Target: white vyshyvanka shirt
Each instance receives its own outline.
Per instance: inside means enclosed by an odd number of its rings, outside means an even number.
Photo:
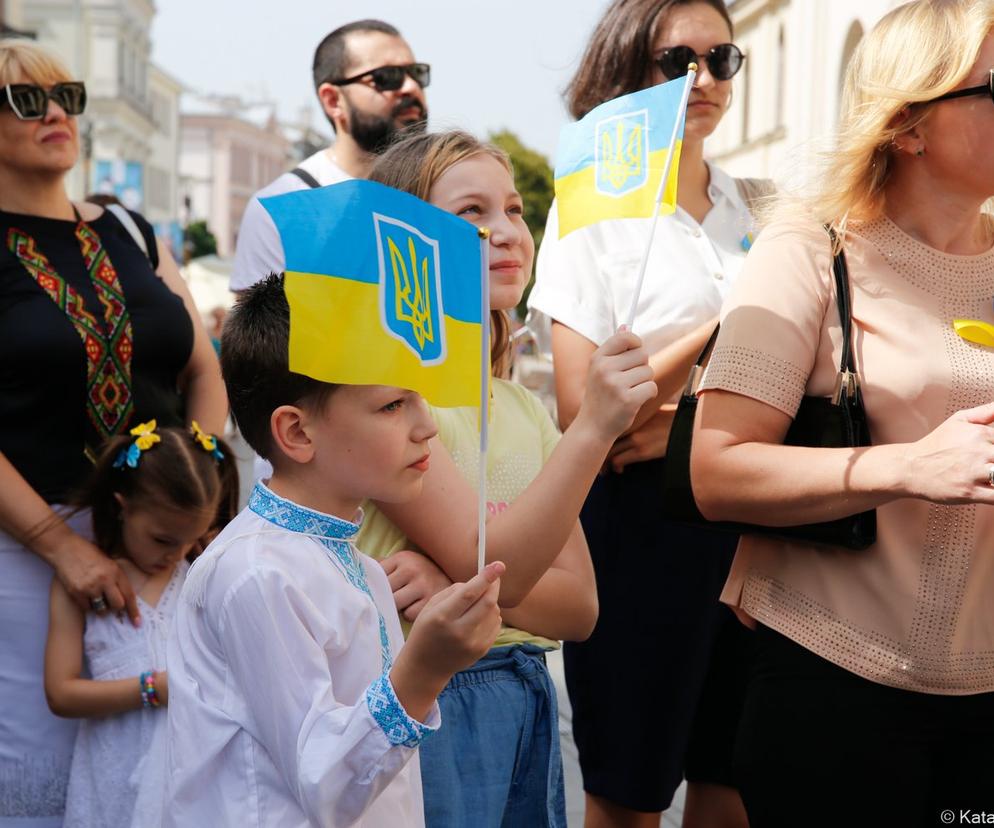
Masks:
[[[441,721],[436,705],[426,725],[409,717],[398,702],[387,674],[403,640],[389,584],[381,567],[351,545],[359,526],[282,499],[260,483],[253,492],[248,505],[223,531],[191,569],[181,596],[168,649],[169,687],[165,826],[384,826],[423,826],[423,808],[417,746]]]

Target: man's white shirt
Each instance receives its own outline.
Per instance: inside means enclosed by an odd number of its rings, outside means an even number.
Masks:
[[[278,231],[270,215],[260,203],[260,199],[308,188],[307,184],[292,172],[287,172],[259,191],[250,199],[243,215],[236,244],[235,259],[230,281],[230,290],[237,291],[246,289],[265,278],[271,273],[282,272],[285,267],[285,257]],[[329,151],[325,149],[314,154],[300,163],[299,168],[310,174],[323,187],[353,178],[331,160]]]

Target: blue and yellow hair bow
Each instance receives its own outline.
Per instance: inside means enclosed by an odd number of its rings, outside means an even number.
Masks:
[[[195,419],[191,424],[191,433],[195,441],[206,451],[210,452],[217,461],[224,460],[224,455],[218,447],[217,439],[214,435],[204,432]]]
[[[130,430],[130,434],[137,438],[120,452],[113,462],[113,468],[122,468],[126,466],[132,468],[137,468],[142,453],[161,441],[160,435],[154,433],[157,426],[156,419],[140,424]]]

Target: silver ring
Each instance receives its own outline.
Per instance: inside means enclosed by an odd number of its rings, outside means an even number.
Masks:
[[[994,464],[988,466],[988,485],[994,488]]]
[[[103,595],[90,599],[90,603],[91,607],[94,611],[99,613],[108,609],[107,601]]]

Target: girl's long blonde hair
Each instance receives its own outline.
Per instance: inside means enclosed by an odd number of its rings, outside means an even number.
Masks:
[[[508,155],[495,145],[482,141],[459,129],[436,133],[413,133],[402,137],[377,159],[370,172],[369,179],[412,194],[428,202],[433,186],[443,173],[459,162],[476,155],[485,154],[494,158],[513,176],[513,169]],[[506,310],[494,310],[491,314],[491,361],[494,376],[506,378],[510,372],[511,350],[511,322]]]
[[[886,188],[893,169],[896,138],[925,121],[931,108],[919,105],[954,89],[966,78],[976,62],[984,40],[994,27],[994,0],[916,0],[896,8],[882,18],[857,47],[845,76],[838,129],[832,151],[825,153],[811,190],[800,199],[815,219],[834,228],[842,239],[848,220],[870,221],[880,216],[885,208]],[[770,210],[775,217],[796,213],[798,199],[787,196]]]

